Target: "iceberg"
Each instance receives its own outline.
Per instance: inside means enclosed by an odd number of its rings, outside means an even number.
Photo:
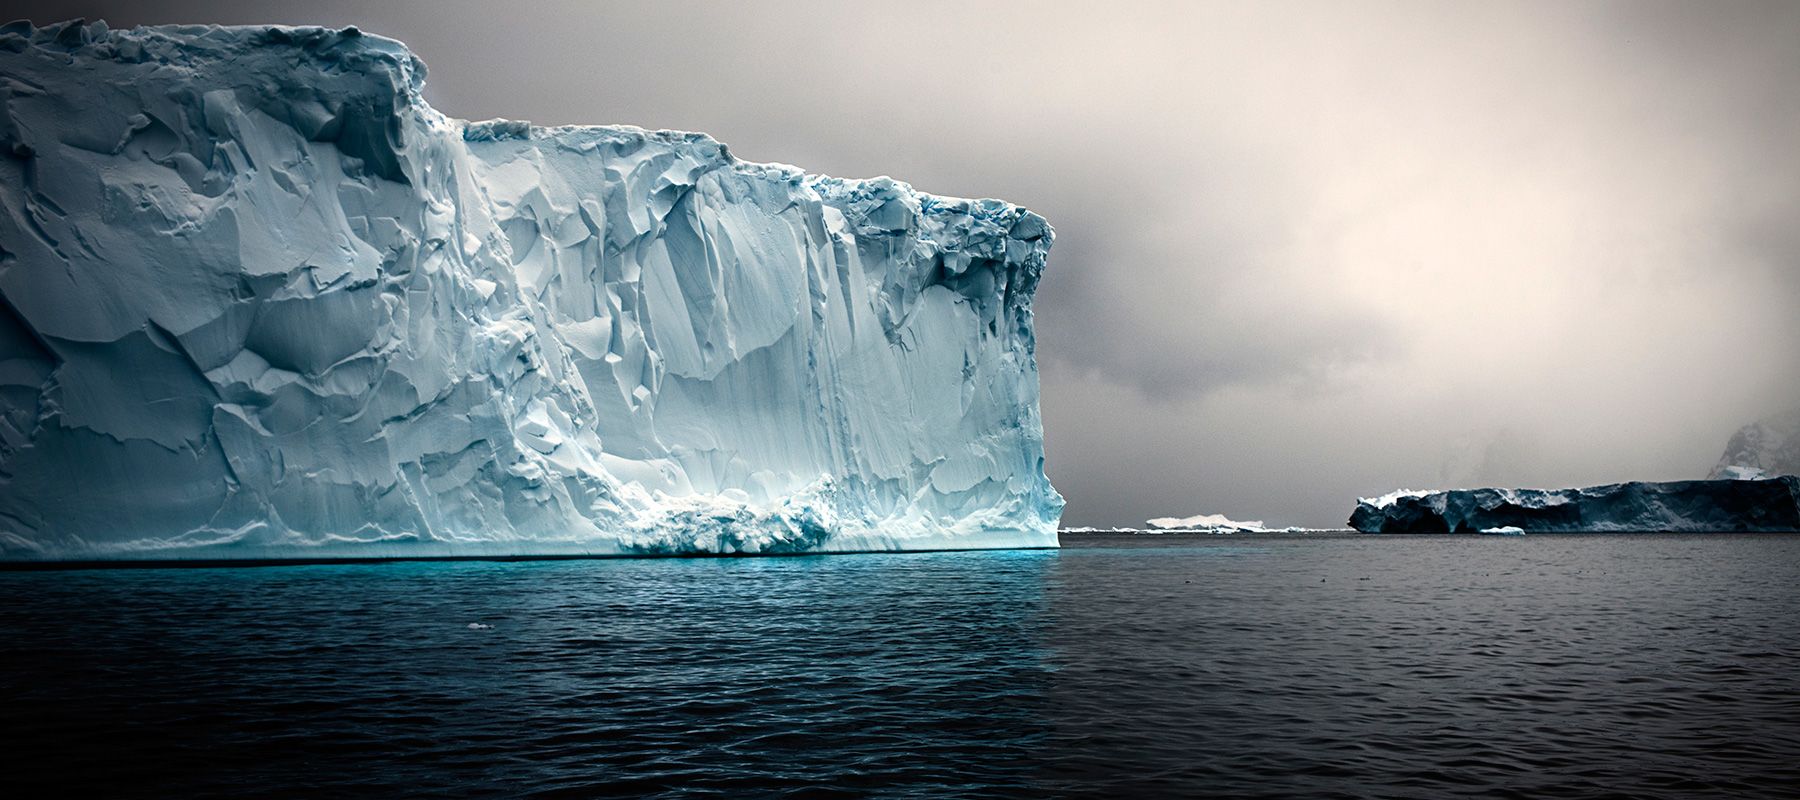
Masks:
[[[892,179],[846,180],[740,160],[708,135],[611,126],[546,128],[515,121],[467,122],[443,116],[422,99],[425,65],[400,42],[347,28],[170,26],[115,30],[79,21],[41,27],[18,21],[0,29],[0,558],[7,560],[218,559],[689,554],[1053,547],[1063,501],[1045,477],[1031,304],[1054,234],[1044,219],[1008,202],[933,197]]]
[[[1252,533],[1272,532],[1261,520],[1247,521],[1237,521],[1220,514],[1203,514],[1183,518],[1165,517],[1150,519],[1145,522],[1149,530],[1160,532]]]
[[[1764,480],[1702,480],[1655,483],[1633,482],[1574,489],[1502,489],[1490,488],[1425,492],[1409,490],[1361,500],[1348,522],[1357,530],[1370,533],[1581,532],[1679,531],[1683,532],[1800,531],[1800,478],[1790,476]]]

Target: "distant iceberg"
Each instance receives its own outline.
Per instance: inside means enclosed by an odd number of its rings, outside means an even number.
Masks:
[[[1299,532],[1311,530],[1297,527],[1268,528],[1262,520],[1238,521],[1219,514],[1203,514],[1183,518],[1167,517],[1155,518],[1146,521],[1147,531],[1152,532],[1250,533]]]
[[[1409,490],[1361,500],[1348,522],[1358,531],[1392,533],[1475,532],[1518,532],[1733,531],[1800,531],[1800,478],[1788,477],[1764,480],[1685,481],[1662,483],[1633,482],[1575,489],[1544,490],[1492,488],[1422,492]]]
[[[174,26],[111,30],[103,23],[0,27],[0,559],[268,558],[746,553],[1054,546],[1063,501],[1045,477],[1031,302],[1054,234],[1043,218],[1007,202],[933,197],[892,179],[844,180],[739,160],[705,134],[448,119],[423,101],[424,64],[399,42],[350,29]]]
[[[1146,524],[1151,528],[1160,529],[1229,529],[1251,531],[1266,531],[1262,521],[1236,521],[1219,514],[1204,514],[1184,518],[1164,517],[1147,520]]]

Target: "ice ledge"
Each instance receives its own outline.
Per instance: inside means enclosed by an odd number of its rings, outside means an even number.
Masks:
[[[971,199],[920,192],[910,184],[884,175],[871,178],[844,178],[809,172],[790,163],[742,161],[730,152],[729,146],[705,133],[662,129],[652,130],[629,125],[580,125],[540,126],[526,121],[496,119],[481,121],[449,120],[462,128],[462,138],[468,142],[528,142],[582,152],[608,147],[635,147],[654,143],[684,152],[709,169],[723,169],[761,179],[810,189],[833,204],[862,204],[872,231],[901,230],[906,219],[899,210],[883,211],[880,204],[893,199],[907,205],[911,212],[940,220],[978,220],[990,224],[1005,237],[1023,242],[1043,241],[1047,245],[1054,240],[1054,229],[1045,218],[1011,202],[993,198]],[[1024,251],[1008,251],[1007,262]]]
[[[73,62],[77,58],[160,64],[173,69],[190,69],[197,58],[222,58],[234,51],[274,46],[295,48],[307,57],[306,64],[324,71],[350,71],[390,75],[399,105],[426,109],[459,129],[467,142],[534,140],[590,149],[598,143],[649,142],[679,147],[715,165],[773,179],[833,187],[847,193],[881,197],[916,196],[928,213],[976,215],[1013,220],[1021,240],[1054,237],[1045,218],[1004,200],[959,198],[918,192],[909,184],[886,176],[858,179],[819,175],[785,163],[744,161],[731,154],[728,146],[707,133],[661,129],[651,130],[629,125],[579,125],[541,126],[523,120],[495,119],[474,122],[441,116],[421,95],[428,71],[426,64],[400,40],[361,31],[358,27],[173,25],[112,29],[103,19],[91,22],[79,18],[38,27],[28,20],[14,20],[0,27],[0,49],[18,53],[33,49]]]

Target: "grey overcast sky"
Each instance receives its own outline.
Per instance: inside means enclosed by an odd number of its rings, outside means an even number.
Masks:
[[[1341,526],[1358,495],[1438,485],[1562,485],[1704,476],[1738,425],[1800,403],[1800,9],[1799,2],[1043,2],[504,2],[132,2],[9,3],[39,23],[82,15],[120,25],[173,22],[348,24],[405,41],[429,64],[428,98],[451,116],[706,130],[744,157],[844,176],[892,175],[931,193],[1011,199],[1047,216],[1059,234],[1036,307],[1050,476],[1069,501],[1065,525],[1135,524],[1149,517],[1211,513],[1307,526]]]

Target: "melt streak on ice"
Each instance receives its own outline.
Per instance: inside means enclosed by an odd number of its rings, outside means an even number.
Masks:
[[[1062,501],[1045,477],[1030,303],[1053,236],[1045,220],[1007,202],[936,198],[889,179],[844,180],[738,160],[710,136],[622,127],[545,127],[448,119],[421,99],[425,66],[399,42],[348,29],[173,27],[108,30],[104,23],[0,27],[0,554],[9,560],[758,552],[1053,546]]]

